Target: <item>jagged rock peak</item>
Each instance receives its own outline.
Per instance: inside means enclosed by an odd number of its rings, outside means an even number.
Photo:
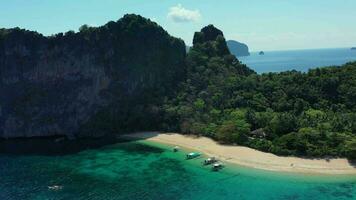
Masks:
[[[218,29],[212,25],[205,26],[207,27],[202,28],[200,32],[196,32],[194,36],[193,43],[193,48],[198,49],[209,52],[209,56],[221,56],[230,55],[230,52],[227,46],[227,44],[222,31]]]
[[[198,43],[202,43],[210,41],[214,41],[217,40],[218,36],[224,37],[223,32],[217,28],[213,25],[209,25],[203,28],[202,28],[200,32],[196,32],[194,36],[193,43],[194,44]]]

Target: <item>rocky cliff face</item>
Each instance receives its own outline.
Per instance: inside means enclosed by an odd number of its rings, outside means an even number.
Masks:
[[[184,76],[185,45],[183,41],[172,37],[158,25],[146,19],[136,15],[128,15],[116,22],[110,22],[104,26],[97,28],[83,26],[78,33],[70,32],[49,37],[45,37],[38,33],[19,29],[0,29],[0,137],[6,138],[61,135],[74,136],[94,136],[102,134],[101,131],[116,131],[128,125],[124,116],[128,116],[130,112],[144,112],[148,115],[157,114],[156,105],[163,100],[164,94],[169,95]],[[118,125],[115,127],[106,127],[104,122],[110,120]],[[143,126],[150,122],[143,123],[138,118],[136,122]],[[101,124],[92,125],[94,121]]]

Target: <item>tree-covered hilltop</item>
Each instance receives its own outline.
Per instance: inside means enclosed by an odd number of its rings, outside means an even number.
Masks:
[[[306,73],[294,71],[258,75],[241,63],[228,52],[222,32],[212,26],[208,26],[195,34],[194,39],[194,44],[187,57],[187,77],[176,97],[165,104],[166,115],[164,127],[168,130],[211,137],[223,143],[234,143],[282,155],[315,156],[347,156],[351,158],[356,158],[356,63],[349,63],[341,67],[331,67],[314,69]]]

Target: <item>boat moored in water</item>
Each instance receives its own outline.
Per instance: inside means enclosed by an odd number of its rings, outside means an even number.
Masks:
[[[204,165],[209,165],[217,162],[218,161],[215,157],[211,157],[204,160]]]
[[[48,186],[49,191],[50,190],[57,191],[62,189],[63,187],[64,186],[55,185],[53,186]]]
[[[192,152],[186,155],[187,160],[188,159],[191,159],[199,157],[201,154],[196,152]]]
[[[212,170],[213,171],[218,171],[222,169],[223,167],[224,169],[224,165],[221,163],[215,163],[214,165],[213,163]]]

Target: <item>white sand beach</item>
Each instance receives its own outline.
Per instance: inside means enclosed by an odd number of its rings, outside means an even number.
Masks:
[[[174,133],[167,133],[145,132],[143,133],[137,133],[126,135],[124,136],[131,137],[176,146],[201,152],[209,156],[215,156],[221,160],[240,165],[250,167],[267,170],[303,173],[316,174],[351,174],[356,175],[356,166],[351,165],[347,159],[309,159],[294,157],[287,157],[277,156],[273,154],[261,152],[247,147],[226,145],[221,145],[209,138],[183,135]]]

